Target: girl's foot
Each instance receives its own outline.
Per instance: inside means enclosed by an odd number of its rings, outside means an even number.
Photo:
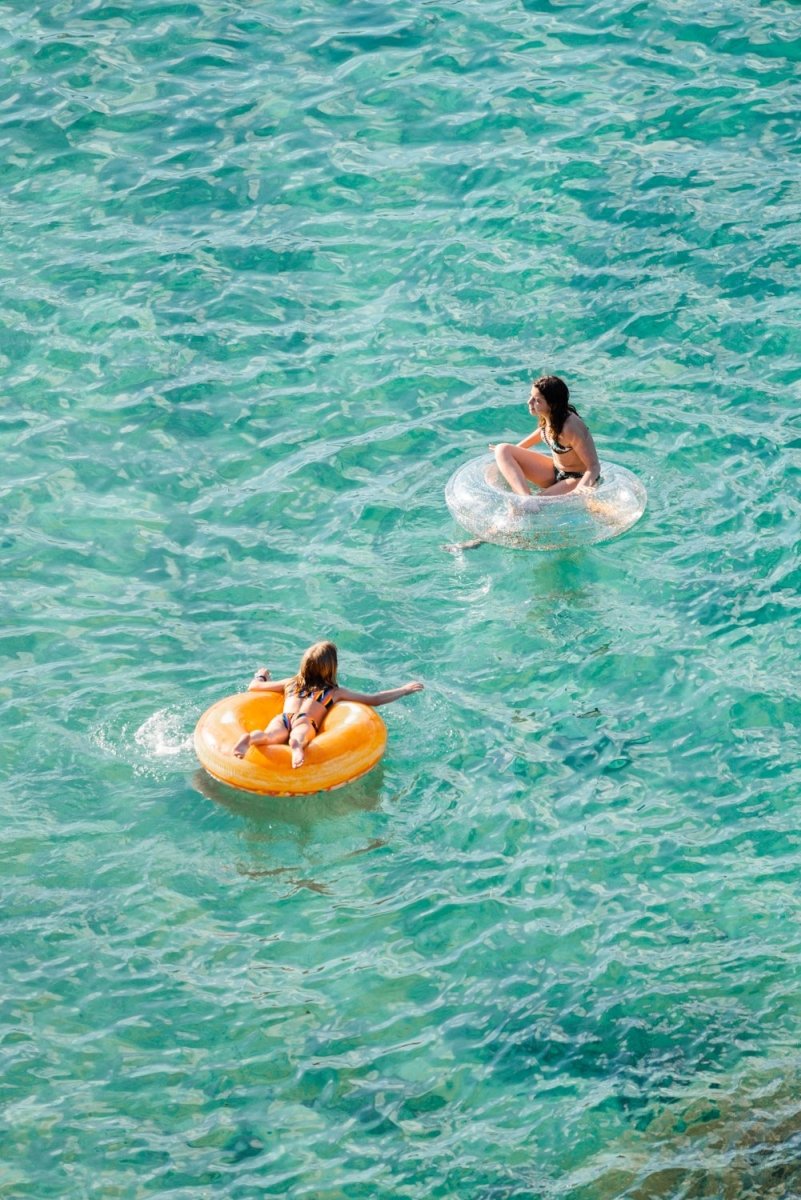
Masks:
[[[239,740],[233,749],[233,753],[237,758],[242,758],[246,752],[250,744],[250,735],[248,732]]]
[[[295,744],[291,747],[292,753],[291,763],[293,768],[298,768],[302,766],[305,760],[305,746]]]

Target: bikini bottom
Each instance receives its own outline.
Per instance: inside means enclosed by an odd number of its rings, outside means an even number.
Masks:
[[[282,719],[287,732],[291,732],[295,724],[302,720],[306,720],[313,728],[316,734],[320,732],[317,724],[307,713],[299,713],[295,714],[281,713]]]

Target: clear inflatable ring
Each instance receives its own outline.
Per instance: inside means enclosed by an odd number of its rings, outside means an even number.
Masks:
[[[592,490],[551,497],[534,489],[530,497],[519,496],[511,491],[499,471],[492,455],[487,454],[469,461],[454,472],[445,488],[446,503],[454,519],[474,536],[482,540],[511,548],[549,550],[591,545],[614,538],[629,529],[643,514],[647,499],[646,489],[632,472],[617,464],[602,461],[600,481]]]

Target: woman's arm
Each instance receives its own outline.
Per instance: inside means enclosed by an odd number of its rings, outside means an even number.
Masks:
[[[539,426],[534,432],[515,445],[521,448],[528,448],[537,443],[542,441],[542,429]],[[497,443],[489,443],[489,448],[492,452],[496,449]]]
[[[352,701],[375,707],[390,703],[412,693],[423,690],[424,686],[421,682],[415,681],[406,684],[398,688],[371,694],[356,692],[346,688],[338,687],[335,699]]]
[[[576,422],[576,426],[568,431],[573,450],[582,461],[585,471],[578,483],[576,490],[593,488],[597,484],[600,473],[600,464],[593,438],[583,422]]]

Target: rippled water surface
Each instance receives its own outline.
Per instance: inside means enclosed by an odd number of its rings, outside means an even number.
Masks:
[[[784,1199],[801,1194],[801,835],[799,831],[800,231],[801,10],[785,0],[637,3],[534,0],[13,2],[0,4],[0,319],[2,498],[2,994],[3,1194],[18,1200],[296,1197],[311,1200],[602,1200],[694,1197]],[[533,554],[490,546],[452,555],[441,548],[459,537],[442,494],[451,471],[495,440],[525,436],[527,381],[544,369],[564,374],[604,456],[633,470],[648,488],[649,509],[626,536],[590,549]],[[230,792],[197,769],[190,738],[198,714],[264,663],[288,675],[307,643],[335,637],[345,683],[368,690],[422,677],[427,690],[385,710],[390,739],[382,767],[349,788],[293,802]]]

